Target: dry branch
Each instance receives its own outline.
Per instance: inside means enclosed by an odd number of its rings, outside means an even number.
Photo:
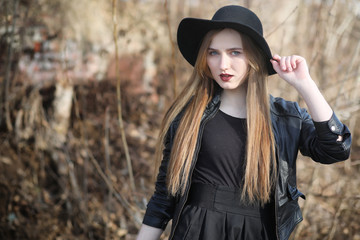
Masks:
[[[78,102],[77,101],[76,95],[74,93],[75,114],[80,125],[81,133],[82,144],[85,148],[86,156],[87,159],[88,157],[95,168],[96,171],[103,180],[108,188],[110,193],[114,196],[123,207],[124,210],[128,213],[129,217],[133,219],[133,221],[138,228],[140,225],[138,209],[132,205],[122,196],[121,191],[117,186],[115,186],[111,179],[109,174],[109,178],[107,175],[101,168],[98,162],[93,155],[90,149],[89,148],[87,138],[85,138],[85,127],[83,122],[80,117],[79,106]]]
[[[344,200],[345,195],[343,194],[341,198],[339,200],[340,202],[337,208],[333,218],[332,221],[332,226],[330,228],[330,232],[327,239],[329,240],[333,240],[337,229],[339,219],[341,212],[345,207],[344,202],[345,198]],[[347,192],[347,186],[349,185],[345,185],[344,193],[345,192]]]
[[[268,38],[274,33],[282,26],[283,26],[290,17],[297,11],[298,7],[297,5],[286,18],[271,31],[264,37],[267,38]]]
[[[309,202],[312,197],[312,195],[311,193],[314,186],[315,179],[318,177],[319,167],[321,166],[317,165],[316,166],[313,170],[309,184],[309,192],[307,195],[307,199],[302,209],[302,213],[305,219],[306,219],[310,206]],[[300,234],[302,231],[304,227],[304,224],[300,225],[295,229],[295,230],[292,235],[293,236],[292,239],[293,240],[299,239]]]
[[[166,18],[166,22],[168,30],[169,40],[171,48],[171,63],[173,82],[173,97],[175,98],[177,95],[177,82],[176,69],[175,48],[176,50],[175,44],[172,37],[171,26],[169,14],[167,4],[168,6],[168,2],[169,1],[165,0],[164,5],[165,14]]]
[[[58,65],[65,66],[60,73],[66,75],[76,68],[84,72],[92,72],[88,65],[77,65],[71,51],[60,51],[66,40],[77,46],[82,55],[81,61],[98,65],[92,58],[101,59],[103,65],[111,64],[111,70],[102,72],[101,77],[76,77],[72,74],[63,77],[64,85],[73,87],[72,102],[68,126],[63,132],[66,142],[55,147],[53,142],[56,132],[52,123],[59,104],[54,104],[57,87],[52,78],[45,88],[23,72],[18,72],[24,64],[16,68],[16,62],[24,53],[15,49],[24,50],[13,42],[13,61],[9,76],[9,92],[8,101],[13,131],[7,130],[5,117],[1,112],[0,147],[0,190],[8,194],[0,210],[0,239],[49,239],[133,239],[142,219],[147,201],[152,193],[154,185],[149,172],[153,167],[153,154],[162,108],[163,99],[170,99],[177,92],[191,70],[185,61],[175,62],[177,58],[173,30],[178,16],[209,17],[209,11],[221,5],[223,1],[168,1],[116,1],[113,11],[114,29],[110,13],[113,1],[89,1],[55,0],[51,1],[17,0],[18,4],[15,32],[19,29],[33,30],[32,21],[56,29],[61,21],[61,39],[48,42],[59,48],[49,53],[62,56],[52,61],[63,61]],[[312,75],[332,105],[337,101],[336,114],[351,128],[353,139],[352,160],[326,167],[314,165],[311,161],[297,161],[299,190],[306,190],[307,201],[300,201],[305,221],[299,225],[295,239],[358,239],[360,226],[360,198],[358,173],[360,162],[358,122],[360,110],[359,91],[360,84],[359,69],[359,20],[356,16],[354,1],[290,1],[280,0],[275,3],[252,0],[239,3],[250,4],[255,12],[261,13],[265,24],[272,24],[274,19],[280,24],[269,28],[270,45],[282,51],[304,55],[309,61]],[[0,50],[5,49],[0,63],[2,94],[5,89],[5,69],[8,65],[8,50],[14,13],[12,7],[15,0],[0,0],[0,31],[7,26],[6,35],[0,32]],[[276,85],[276,95],[287,98],[296,97],[288,92],[291,88]],[[134,82],[152,93],[129,92]],[[125,163],[123,140],[125,135],[131,156]],[[20,45],[27,42],[27,36],[20,31]],[[18,236],[3,236],[2,232],[7,230]],[[149,61],[156,70],[148,75]],[[44,53],[38,52],[41,57],[30,62],[38,64]],[[109,56],[113,55],[115,48],[116,65]],[[114,78],[113,66],[119,67]],[[180,68],[185,74],[176,75]],[[136,193],[130,184],[136,184]],[[95,7],[97,19],[93,21]],[[133,180],[132,167],[137,180]],[[129,57],[135,60],[128,65]],[[49,87],[55,91],[49,95]],[[58,14],[51,19],[42,16],[52,16]],[[95,40],[102,38],[101,44]],[[133,71],[129,66],[136,65]],[[5,103],[3,94],[1,104]],[[2,108],[5,115],[5,104]]]
[[[116,15],[117,9],[117,2],[116,0],[112,0],[112,5],[113,27],[113,37],[115,52],[115,68],[117,83],[117,101],[118,115],[118,119],[121,136],[122,141],[123,143],[126,160],[128,168],[130,181],[130,185],[133,191],[136,191],[136,187],[134,178],[133,174],[132,163],[130,157],[128,146],[125,133],[122,114],[122,107],[120,81],[120,77],[118,68],[119,63],[118,48],[118,32],[117,13]]]
[[[8,129],[10,133],[13,129],[10,117],[9,99],[10,83],[10,72],[13,59],[13,48],[12,43],[14,42],[15,30],[17,15],[18,4],[18,0],[14,0],[13,2],[12,23],[10,34],[10,40],[7,51],[6,66],[5,73],[4,86],[4,94],[5,116],[7,129]],[[3,117],[1,116],[0,116],[1,119]]]
[[[109,112],[109,108],[106,108],[105,113],[105,125],[104,123],[105,129],[104,145],[105,149],[105,167],[107,176],[112,176],[111,170],[111,166],[109,148],[109,117],[110,119]],[[113,187],[111,187],[110,189],[109,187],[108,195],[106,201],[106,208],[108,211],[108,217],[110,220],[110,216],[111,210],[110,212],[113,192],[112,193]],[[106,226],[105,233],[105,239],[109,239],[109,230],[108,226]]]
[[[348,80],[351,78],[347,77],[351,74],[351,70],[352,70],[356,61],[359,57],[360,53],[360,41],[358,41],[357,45],[353,53],[349,66],[345,75],[345,79]],[[342,95],[344,90],[344,86],[346,86],[347,85],[345,83],[341,85],[339,91],[338,90],[339,96],[341,93]],[[335,103],[335,107],[337,107],[340,103],[340,98],[337,98],[336,102]],[[357,91],[355,95],[355,99],[353,100],[357,101],[358,100],[357,97],[358,96]]]

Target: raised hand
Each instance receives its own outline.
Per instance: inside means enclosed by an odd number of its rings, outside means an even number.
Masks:
[[[290,84],[296,88],[302,88],[306,85],[308,85],[308,80],[312,81],[309,72],[308,66],[306,62],[305,58],[296,55],[288,56],[284,56],[274,55],[272,60],[270,60],[272,64],[274,69],[280,77]]]
[[[274,55],[272,60],[270,60],[272,64],[274,69],[282,79],[283,79],[295,88],[303,98],[307,105],[312,117],[316,121],[325,121],[329,120],[332,114],[332,110],[325,99],[322,95],[315,83],[310,76],[308,66],[305,59],[303,57],[295,55],[282,57],[278,55]]]

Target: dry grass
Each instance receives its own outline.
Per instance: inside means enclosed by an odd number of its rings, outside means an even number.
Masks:
[[[184,16],[209,18],[218,7],[229,3],[250,5],[263,21],[265,35],[273,51],[280,54],[300,54],[306,58],[310,66],[311,74],[338,115],[350,128],[353,134],[352,156],[348,161],[329,166],[320,165],[300,156],[298,160],[298,183],[300,190],[307,195],[307,201],[299,201],[303,210],[304,220],[292,235],[292,239],[360,239],[360,192],[359,186],[360,144],[359,113],[360,105],[359,93],[360,79],[359,69],[360,59],[360,6],[358,2],[349,0],[339,1],[262,1],[258,0],[238,1],[219,0],[215,1],[168,1],[166,5],[161,1],[119,1],[115,14],[111,14],[112,8],[111,1],[43,1],[20,1],[17,23],[19,28],[36,24],[47,25],[49,33],[59,33],[53,50],[61,54],[71,38],[83,54],[72,68],[65,60],[51,81],[35,81],[17,68],[12,68],[9,96],[0,103],[9,105],[12,132],[2,120],[0,126],[0,237],[35,239],[133,239],[141,222],[147,201],[153,190],[152,176],[154,147],[160,121],[164,110],[190,74],[191,68],[174,46],[177,25]],[[133,167],[136,191],[131,186],[130,175],[117,119],[117,97],[113,55],[114,43],[112,33],[114,20],[118,23],[117,40],[121,86],[121,101],[126,135]],[[99,56],[108,67],[100,81],[74,74],[80,67],[88,67],[85,57],[91,54]],[[270,78],[272,94],[303,103],[296,91],[275,76]],[[70,109],[61,112],[57,111],[57,94],[63,88],[72,91]],[[5,7],[13,1],[0,0],[0,28],[11,23],[12,12]],[[14,51],[14,62],[18,60],[22,54],[17,47]],[[8,59],[1,53],[1,61],[5,64]],[[4,81],[2,64],[0,80]],[[6,41],[1,40],[1,44],[6,47]],[[176,87],[172,82],[176,78]],[[65,118],[59,120],[59,114]]]

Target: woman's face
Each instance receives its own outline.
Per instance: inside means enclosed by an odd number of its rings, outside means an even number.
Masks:
[[[240,33],[234,30],[230,29],[224,29],[215,35],[211,42],[209,47],[207,51],[207,64],[209,68],[214,80],[225,90],[234,90],[240,87],[244,81],[245,77],[247,73],[248,65],[248,61],[244,52],[242,41]]]

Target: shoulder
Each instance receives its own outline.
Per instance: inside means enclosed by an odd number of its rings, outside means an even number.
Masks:
[[[220,95],[219,91],[217,92],[216,92],[207,105],[203,113],[203,118],[209,115],[217,109],[219,108],[220,104]],[[173,120],[171,124],[172,127],[177,128],[187,109],[188,109],[190,104],[193,102],[194,98],[194,96],[193,95],[181,110],[176,116]]]
[[[285,116],[292,117],[303,118],[304,113],[306,113],[306,110],[301,108],[300,107],[298,103],[293,101],[289,101],[279,97],[274,97],[270,94],[270,109],[271,113],[276,115],[279,116]]]

